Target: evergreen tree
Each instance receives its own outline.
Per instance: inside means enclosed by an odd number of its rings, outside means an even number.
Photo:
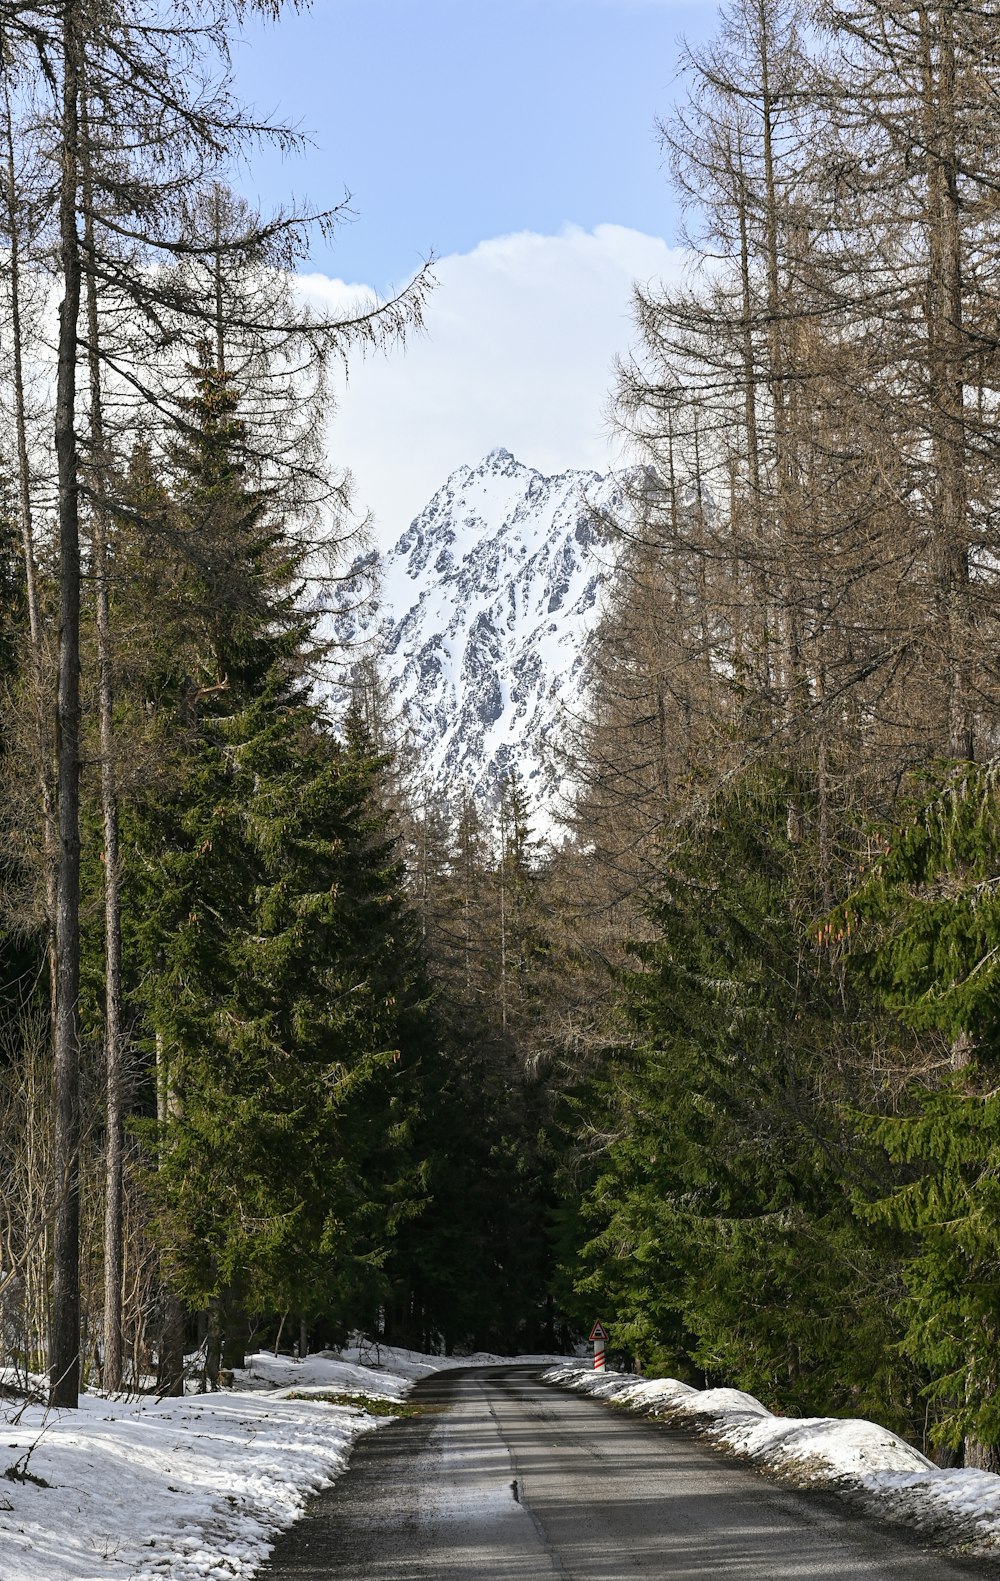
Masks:
[[[460,814],[450,825],[438,807],[425,803],[409,831],[410,881],[435,990],[440,1046],[426,1065],[415,1132],[426,1194],[421,1213],[405,1226],[390,1263],[393,1291],[384,1313],[386,1335],[402,1342],[503,1351],[555,1347],[553,1220],[556,1166],[550,1018],[554,1011],[545,994],[545,975],[550,969],[543,900],[544,864],[530,831],[527,798],[514,780],[505,787],[493,826],[472,798],[455,798]]]
[[[229,376],[205,364],[197,370],[186,436],[174,453],[173,529],[185,547],[166,601],[177,609],[179,643],[156,682],[156,708],[174,713],[173,785],[133,814],[131,881],[135,955],[141,967],[134,991],[160,1090],[159,1225],[174,1288],[195,1308],[223,1301],[232,1309],[346,1315],[370,1294],[397,1220],[408,1211],[407,1095],[426,991],[388,818],[378,802],[378,779],[384,768],[355,718],[340,743],[323,723],[303,676],[313,620],[299,613],[298,556],[283,529],[276,501],[249,486],[237,394]]]
[[[163,1227],[175,1259],[178,1284],[192,1305],[201,1307],[224,1290],[236,1291],[248,1310],[332,1314],[343,1322],[366,1297],[409,1196],[406,1144],[414,1037],[424,995],[398,865],[373,809],[375,763],[354,743],[341,748],[306,719],[276,710],[267,695],[225,722],[217,752],[204,752],[173,843],[159,869],[165,881],[159,906],[151,894],[147,926],[162,961],[145,994],[169,1075]]]
[[[904,1268],[905,1298],[900,1304],[903,1348],[928,1373],[937,1442],[964,1451],[966,1464],[1000,1470],[1000,1375],[998,1371],[1000,1288],[1000,1215],[997,1068],[1000,1057],[1000,912],[996,883],[1000,862],[999,766],[962,764],[918,788],[917,805],[891,831],[877,852],[865,881],[827,928],[847,941],[855,968],[918,1039],[921,1069],[902,1112],[869,1119],[868,1130],[897,1166],[893,1189],[869,1200],[871,1218],[905,1233],[911,1244]]]
[[[843,1007],[837,980],[808,940],[813,882],[809,853],[788,835],[787,799],[801,793],[781,770],[758,770],[715,798],[709,812],[678,829],[651,911],[657,937],[635,948],[642,967],[623,976],[628,1031],[585,1096],[591,1130],[607,1136],[581,1216],[586,1233],[578,1291],[613,1320],[615,1337],[648,1363],[747,1388],[787,1409],[863,1409],[910,1428],[916,1382],[895,1359],[892,1301],[897,1292],[891,1234],[873,1238],[851,1209],[850,1183],[867,1177],[866,1151],[838,1108],[855,1079],[842,1037],[858,1006]],[[862,1023],[851,1032],[856,1045],[871,1035]]]

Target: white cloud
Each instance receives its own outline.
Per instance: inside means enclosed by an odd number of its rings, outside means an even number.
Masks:
[[[610,455],[607,410],[614,355],[627,351],[634,334],[629,315],[632,281],[678,280],[686,263],[685,253],[652,236],[618,226],[604,224],[591,233],[573,227],[556,236],[522,233],[484,241],[470,253],[443,258],[434,268],[439,283],[428,307],[426,332],[390,354],[354,362],[332,431],[335,459],[353,470],[358,506],[373,510],[378,541],[391,544],[456,466],[475,463],[491,448],[502,444],[527,463],[549,473],[576,467],[608,468]],[[315,274],[301,281],[306,293],[339,307],[357,296],[359,288]]]

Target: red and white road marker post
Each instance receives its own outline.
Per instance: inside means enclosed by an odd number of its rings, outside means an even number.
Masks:
[[[589,1337],[590,1341],[594,1346],[594,1360],[593,1364],[594,1370],[605,1370],[605,1348],[608,1337],[607,1331],[601,1321],[597,1320],[594,1324]]]

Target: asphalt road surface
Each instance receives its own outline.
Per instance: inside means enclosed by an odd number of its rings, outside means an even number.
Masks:
[[[905,1534],[854,1513],[833,1495],[795,1492],[721,1456],[687,1433],[616,1411],[604,1404],[541,1384],[536,1369],[485,1368],[439,1373],[419,1384],[410,1399],[427,1409],[418,1419],[395,1421],[357,1442],[348,1472],[280,1539],[260,1581],[625,1581],[637,1578],[677,1581],[961,1581],[998,1576],[993,1567],[926,1552]]]

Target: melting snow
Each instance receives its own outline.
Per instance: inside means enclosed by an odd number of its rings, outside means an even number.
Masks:
[[[261,1564],[278,1532],[300,1515],[309,1497],[341,1474],[355,1437],[380,1423],[359,1410],[289,1395],[325,1391],[399,1401],[418,1378],[446,1366],[485,1365],[511,1359],[490,1355],[446,1359],[393,1348],[368,1345],[296,1361],[263,1352],[253,1357],[236,1390],[175,1400],[107,1400],[85,1395],[77,1412],[52,1412],[7,1401],[0,1407],[0,1466],[22,1467],[45,1482],[0,1480],[0,1581],[246,1581]],[[803,1482],[852,1490],[882,1511],[919,1529],[969,1539],[982,1551],[1000,1548],[1000,1477],[979,1471],[941,1470],[892,1433],[866,1420],[776,1418],[755,1398],[733,1388],[699,1391],[676,1380],[593,1373],[562,1361],[545,1372],[545,1378],[638,1410],[691,1424],[731,1451]],[[553,1362],[552,1357],[519,1357],[518,1361]]]
[[[293,1392],[362,1393],[373,1399],[401,1400],[416,1379],[439,1368],[503,1360],[497,1357],[449,1359],[370,1345],[297,1361],[267,1353],[254,1354],[236,1389],[167,1401],[148,1397],[111,1400],[84,1394],[77,1411],[47,1412],[41,1407],[0,1400],[0,1471],[19,1465],[44,1483],[0,1479],[0,1581],[230,1581],[251,1576],[269,1552],[276,1534],[300,1515],[308,1499],[344,1471],[354,1438],[382,1422],[354,1408],[287,1398]]]
[[[885,1428],[864,1419],[776,1417],[755,1397],[735,1389],[696,1390],[674,1379],[641,1379],[608,1371],[599,1374],[572,1364],[553,1367],[544,1374],[545,1379],[648,1414],[692,1425],[721,1447],[773,1470],[794,1475],[796,1481],[859,1493],[884,1516],[903,1520],[920,1530],[947,1534],[986,1553],[1000,1548],[1000,1476],[975,1470],[938,1468],[918,1450]]]

